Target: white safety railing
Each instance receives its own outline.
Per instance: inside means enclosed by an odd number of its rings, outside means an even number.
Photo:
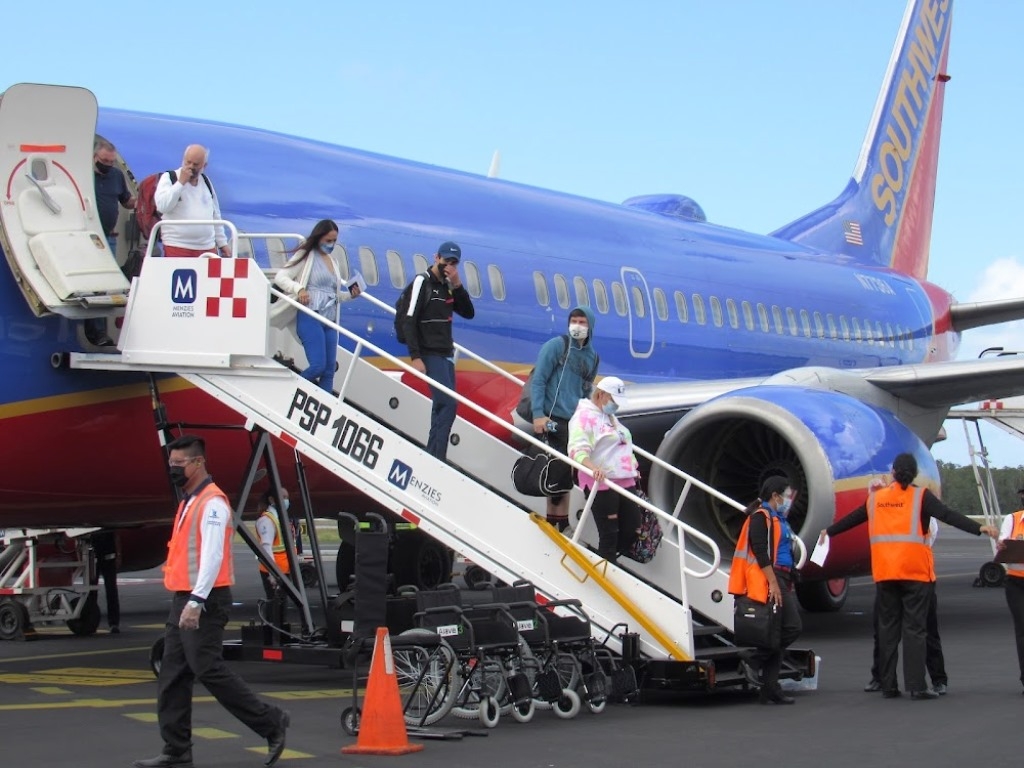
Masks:
[[[556,451],[530,434],[522,432],[512,424],[490,412],[456,392],[440,384],[399,358],[337,324],[324,318],[273,286],[270,292],[280,300],[290,302],[297,310],[317,319],[321,323],[336,330],[355,345],[352,358],[346,369],[339,387],[339,396],[344,397],[354,372],[357,361],[364,349],[382,357],[402,370],[409,373],[429,386],[441,391],[517,439],[525,441],[557,457],[582,472],[592,475],[591,471],[561,452]],[[706,578],[716,572],[721,563],[721,553],[716,543],[700,531],[618,487],[614,487],[614,491],[628,495],[630,499],[640,503],[677,531],[680,572],[680,598],[685,601],[686,589],[685,579],[687,575],[697,578]],[[688,534],[703,542],[712,551],[712,563],[706,571],[694,571],[685,564],[685,536]],[[504,373],[500,368],[462,348],[471,356],[495,371]],[[395,309],[363,292],[360,297],[370,298],[374,303],[393,313]],[[573,542],[577,544],[582,523],[575,531]],[[522,381],[507,373],[506,377],[522,385]],[[668,466],[670,471],[674,471],[685,478],[684,474]]]
[[[237,254],[238,248],[238,230],[232,222],[221,219],[204,219],[174,220],[166,221],[162,219],[155,223],[147,242],[146,257],[153,257],[156,245],[159,241],[159,232],[163,225],[167,223],[174,225],[223,225],[230,234],[229,240],[232,254]],[[210,254],[217,255],[217,248],[216,244]]]

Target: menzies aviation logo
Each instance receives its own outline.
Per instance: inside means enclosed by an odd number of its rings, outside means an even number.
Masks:
[[[173,271],[171,279],[171,290],[172,312],[171,316],[177,318],[194,317],[194,305],[197,294],[197,272],[192,269],[178,269]]]
[[[388,482],[402,490],[415,490],[426,501],[435,506],[441,503],[442,492],[436,488],[417,478],[411,467],[395,458],[388,474]]]

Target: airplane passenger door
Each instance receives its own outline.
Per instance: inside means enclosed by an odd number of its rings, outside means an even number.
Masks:
[[[94,200],[93,146],[98,110],[95,95],[83,88],[19,83],[8,88],[0,97],[0,177],[3,183],[0,202],[0,245],[30,307],[37,316],[54,313],[70,317],[96,316],[125,304],[129,286],[106,242]]]
[[[640,272],[633,268],[623,267],[620,272],[625,292],[629,325],[629,341],[631,356],[638,358],[649,358],[653,352],[655,331],[653,309],[650,293],[646,281]]]

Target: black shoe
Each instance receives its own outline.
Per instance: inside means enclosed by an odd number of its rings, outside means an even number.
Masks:
[[[189,750],[179,755],[172,755],[163,753],[153,758],[148,759],[134,760],[133,765],[137,768],[192,768],[193,764],[191,750]]]
[[[118,625],[111,625],[109,629],[109,633],[112,634],[119,634],[120,630]]]
[[[947,694],[947,684],[943,683],[939,683],[934,685],[932,690],[939,695],[943,696]]]
[[[756,689],[760,689],[761,685],[761,681],[758,672],[750,662],[743,660],[739,661],[739,669],[748,683]]]
[[[269,767],[275,764],[282,754],[285,748],[287,728],[290,726],[290,713],[287,711],[282,711],[278,728],[267,737],[268,745],[268,757],[264,764]]]
[[[940,694],[935,691],[930,689],[928,689],[921,691],[912,691],[910,695],[911,699],[916,700],[930,700],[939,698]]]
[[[883,690],[883,697],[887,699],[896,698],[901,696],[901,692],[897,689],[892,690]]]
[[[876,679],[873,679],[862,689],[866,692],[878,692],[882,690],[881,682]]]

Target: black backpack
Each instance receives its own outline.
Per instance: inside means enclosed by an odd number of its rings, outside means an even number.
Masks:
[[[407,344],[404,326],[411,299],[412,288],[416,281],[415,277],[401,292],[395,304],[395,309],[394,328],[397,341],[402,344]],[[429,270],[416,277],[422,276],[426,280],[430,279]]]
[[[516,408],[516,413],[527,422],[533,422],[531,395],[531,383],[535,367],[530,373],[524,383],[519,401]],[[568,334],[562,334],[563,350],[558,362],[559,367],[564,365],[568,357],[570,340]],[[597,354],[592,368],[586,378],[587,383],[592,383],[596,375],[600,360]]]

